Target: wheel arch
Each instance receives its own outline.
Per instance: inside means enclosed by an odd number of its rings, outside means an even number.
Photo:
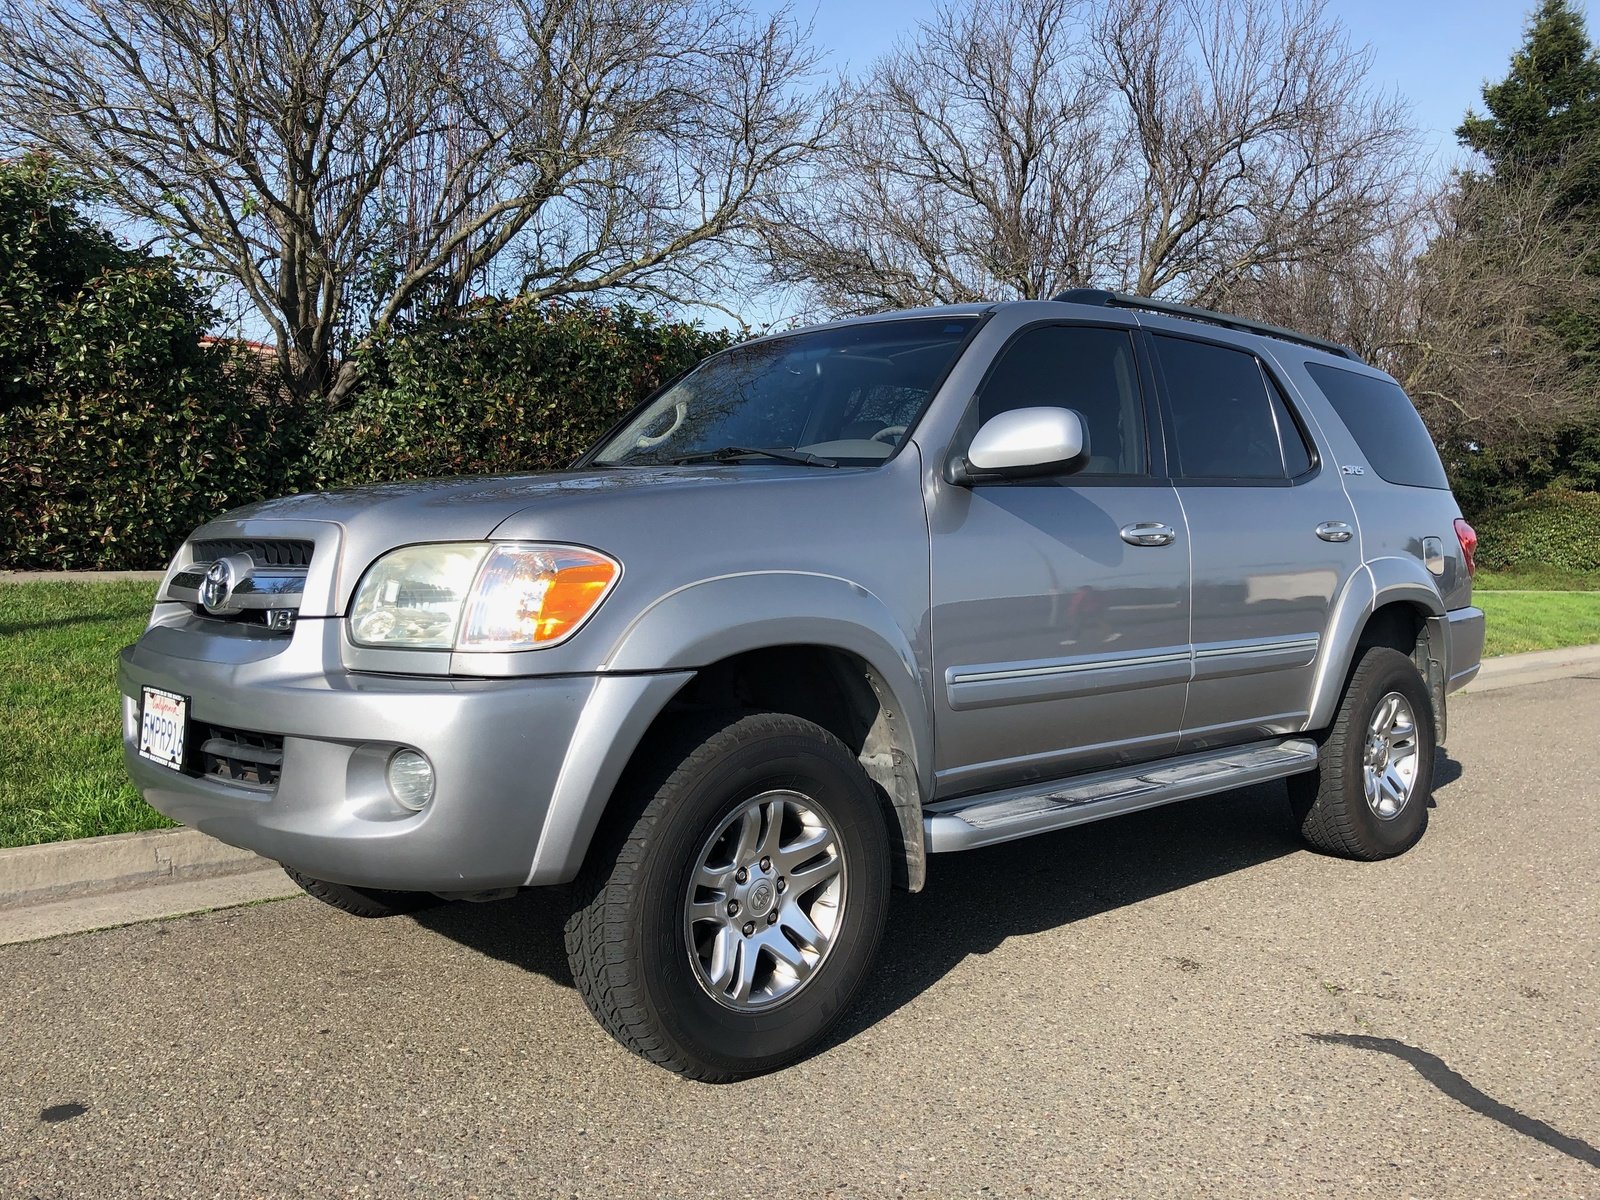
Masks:
[[[845,742],[879,790],[895,852],[895,882],[910,890],[919,890],[925,877],[922,808],[932,762],[929,716],[913,648],[884,605],[865,588],[833,577],[790,572],[773,572],[708,581],[664,596],[632,622],[609,653],[602,678],[585,709],[552,798],[528,883],[566,882],[578,872],[624,770],[661,724],[698,709],[744,707],[786,712],[814,721]]]
[[[1437,740],[1442,746],[1446,730],[1445,688],[1448,677],[1446,611],[1438,590],[1420,562],[1395,557],[1371,561],[1353,574],[1336,602],[1323,658],[1314,681],[1308,728],[1323,729],[1331,722],[1348,679],[1363,652],[1370,646],[1387,646],[1413,658],[1433,700]]]

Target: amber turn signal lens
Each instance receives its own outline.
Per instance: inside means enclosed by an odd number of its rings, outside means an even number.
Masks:
[[[540,642],[558,640],[582,622],[599,603],[617,576],[616,563],[603,559],[592,563],[564,566],[554,574],[537,611],[533,616],[534,640]]]
[[[495,544],[479,571],[462,624],[457,649],[470,651],[505,650],[543,646],[564,640],[599,606],[622,572],[619,563],[603,554],[581,547],[512,543]]]

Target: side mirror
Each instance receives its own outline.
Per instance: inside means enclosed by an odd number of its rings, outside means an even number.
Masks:
[[[951,481],[962,484],[980,482],[984,477],[1005,478],[1065,473],[1081,465],[1088,453],[1088,437],[1079,413],[1069,409],[1042,406],[1009,410],[996,415],[981,427],[971,441],[965,459],[952,463]]]

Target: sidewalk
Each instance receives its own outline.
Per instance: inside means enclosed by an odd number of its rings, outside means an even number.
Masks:
[[[159,583],[164,575],[163,571],[7,571],[0,571],[0,585],[7,584],[41,582],[88,582],[133,581]]]
[[[276,864],[190,829],[180,828],[91,838],[0,850],[0,945],[296,895],[300,891]]]
[[[1600,677],[1600,643],[1546,651],[1538,651],[1485,659],[1477,677],[1462,690],[1466,693],[1482,692],[1576,676],[1593,674]]]

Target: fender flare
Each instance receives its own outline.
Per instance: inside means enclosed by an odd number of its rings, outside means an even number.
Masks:
[[[922,799],[931,793],[933,728],[912,642],[877,595],[848,580],[818,573],[772,570],[716,577],[691,583],[663,595],[638,614],[617,638],[601,662],[600,677],[566,753],[529,876],[529,885],[568,881],[579,871],[610,795],[652,722],[699,669],[740,653],[789,645],[817,645],[848,652],[865,663],[890,727],[892,762],[864,764],[888,793],[898,816],[907,885],[919,889],[923,873]]]
[[[1369,561],[1350,576],[1334,605],[1321,659],[1313,681],[1308,729],[1321,729],[1331,724],[1364,627],[1375,611],[1397,602],[1410,604],[1426,613],[1431,622],[1444,618],[1446,611],[1436,586],[1419,560],[1399,557],[1387,557]]]

